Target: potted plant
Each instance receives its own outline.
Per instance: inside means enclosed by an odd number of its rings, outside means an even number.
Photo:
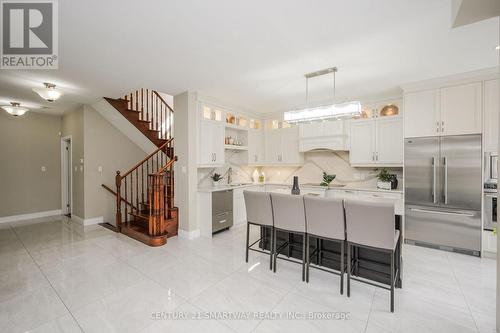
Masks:
[[[323,179],[320,185],[323,186],[328,187],[332,181],[336,178],[336,175],[332,174],[331,175],[326,173],[327,172],[323,172]]]
[[[219,186],[220,182],[223,178],[220,174],[216,173],[215,173],[211,176],[212,182],[212,183],[214,187]]]
[[[382,169],[381,169],[377,176],[378,180],[377,184],[377,188],[381,189],[390,190],[391,190],[392,186],[392,182],[393,176],[384,168]]]

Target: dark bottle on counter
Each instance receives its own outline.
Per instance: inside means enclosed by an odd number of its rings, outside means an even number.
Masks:
[[[300,195],[300,189],[298,183],[298,176],[294,176],[293,181],[293,186],[291,192],[292,195]]]

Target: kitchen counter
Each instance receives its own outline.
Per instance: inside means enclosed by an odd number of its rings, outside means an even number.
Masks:
[[[300,184],[299,187],[302,188],[310,188],[328,190],[345,191],[364,191],[386,193],[393,193],[402,194],[404,193],[402,189],[389,190],[379,189],[375,186],[364,184],[359,184],[354,183],[343,186],[334,186],[325,187],[320,185],[312,184]],[[278,186],[286,186],[291,188],[292,185],[288,183],[270,182],[266,182],[264,183],[245,183],[229,185],[222,185],[215,187],[199,187],[197,192],[206,192],[210,193],[212,192],[243,188],[257,186],[273,185]]]

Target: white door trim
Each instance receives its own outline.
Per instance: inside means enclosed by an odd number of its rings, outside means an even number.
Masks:
[[[61,207],[61,215],[69,214],[73,214],[73,175],[72,152],[72,135],[61,137],[61,141],[60,145],[61,149]],[[67,163],[65,156],[65,149],[67,140],[68,142],[69,140],[70,152],[69,167]],[[68,178],[67,173],[68,169],[70,173],[70,190],[68,194],[67,192],[68,186],[67,182]],[[71,196],[69,197],[70,206],[70,211],[68,212],[66,207],[67,199],[67,195]]]

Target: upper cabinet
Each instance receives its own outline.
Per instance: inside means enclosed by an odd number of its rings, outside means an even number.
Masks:
[[[466,84],[445,87],[438,89],[433,89],[414,92],[406,93],[404,97],[404,136],[407,138],[418,137],[472,134],[478,134],[482,132],[482,95],[481,82],[475,82]]]
[[[482,119],[481,115],[482,105],[482,99],[481,82],[442,88],[440,93],[441,107],[441,131],[442,135],[450,135],[477,134],[481,133],[482,127]]]
[[[439,134],[439,123],[440,119],[439,114],[439,90],[435,89],[409,93],[404,96],[404,135],[406,138],[419,137],[434,136]]]
[[[266,144],[265,145],[265,158],[266,164],[277,165],[283,164],[296,165],[303,163],[303,156],[299,151],[299,129],[296,127],[273,129],[267,129],[265,135]]]
[[[209,120],[200,121],[199,151],[198,162],[199,166],[220,166],[225,163],[224,146],[225,127],[223,123],[221,122]]]
[[[264,135],[263,130],[259,129],[248,129],[248,165],[262,165],[264,162]]]
[[[350,164],[353,166],[371,166],[375,165],[386,166],[401,166],[403,163],[403,126],[401,116],[395,116],[393,117],[383,117],[372,119],[352,120],[350,126],[351,131],[350,138]]]
[[[499,113],[499,82],[498,78],[493,80],[489,80],[484,82],[484,132],[483,136],[484,144],[484,152],[498,152],[498,135]]]

